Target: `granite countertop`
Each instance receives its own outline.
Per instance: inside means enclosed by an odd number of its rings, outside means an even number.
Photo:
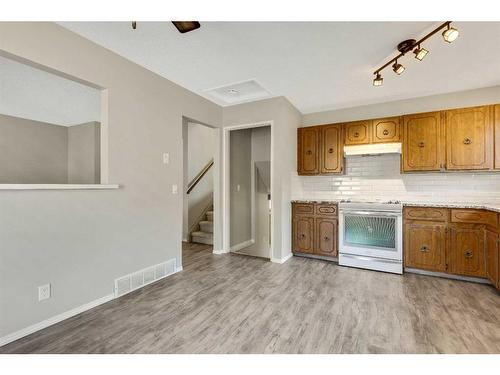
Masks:
[[[403,206],[433,207],[450,208],[460,208],[483,209],[488,210],[500,213],[500,204],[491,203],[487,203],[481,202],[482,203],[460,202],[450,202],[428,201],[404,200],[400,200]],[[340,203],[340,199],[299,199],[290,201],[293,203]],[[356,200],[354,199],[351,201],[356,202]]]

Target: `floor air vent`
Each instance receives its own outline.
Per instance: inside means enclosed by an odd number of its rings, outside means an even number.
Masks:
[[[172,259],[166,262],[152,266],[128,275],[121,277],[115,280],[115,298],[119,297],[153,282],[166,277],[176,272],[176,259]]]

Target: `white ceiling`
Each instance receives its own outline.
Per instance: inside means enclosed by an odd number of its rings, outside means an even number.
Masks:
[[[430,52],[423,62],[418,62],[411,53],[399,61],[408,68],[399,78],[389,68],[384,71],[384,86],[376,88],[372,86],[372,72],[384,62],[395,55],[395,46],[404,39],[420,37],[442,22],[201,22],[201,29],[181,35],[170,22],[138,22],[138,30],[132,30],[128,22],[62,22],[61,25],[213,101],[218,101],[205,92],[210,89],[253,79],[258,82],[273,95],[287,97],[303,114],[320,111],[497,85],[500,84],[500,22],[457,22],[453,25],[460,30],[460,37],[452,44],[445,43],[439,33],[424,44]]]
[[[57,125],[68,126],[94,121],[100,121],[100,91],[76,82],[13,60],[0,56],[0,114],[8,115]]]

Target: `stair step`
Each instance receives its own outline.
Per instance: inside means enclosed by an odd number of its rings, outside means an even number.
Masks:
[[[200,227],[200,231],[203,232],[213,233],[213,221],[200,221],[199,223]]]
[[[213,221],[213,211],[207,211],[206,216],[207,221]]]
[[[192,240],[192,242],[199,243],[208,244],[212,245],[213,243],[213,233],[206,232],[202,231],[196,231],[191,234]]]

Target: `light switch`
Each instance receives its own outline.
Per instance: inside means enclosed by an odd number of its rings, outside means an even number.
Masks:
[[[163,164],[169,164],[169,153],[163,153]]]
[[[238,183],[237,188],[238,193],[240,190],[240,186]]]
[[[172,194],[178,194],[178,186],[179,185],[176,184],[172,185]]]

